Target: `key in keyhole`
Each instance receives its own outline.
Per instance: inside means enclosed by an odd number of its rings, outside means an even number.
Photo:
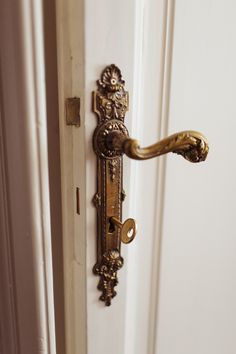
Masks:
[[[118,227],[121,231],[121,241],[126,244],[131,242],[135,238],[137,230],[137,226],[135,220],[131,218],[127,219],[123,224],[117,218],[113,217],[112,216],[110,220],[112,224]]]

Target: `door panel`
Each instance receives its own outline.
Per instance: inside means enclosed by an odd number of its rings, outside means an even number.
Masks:
[[[138,221],[139,231],[136,241],[128,247],[123,244],[122,252],[125,262],[124,266],[118,274],[119,282],[117,289],[118,294],[110,308],[104,308],[104,304],[98,302],[99,293],[96,288],[98,281],[91,272],[96,256],[96,212],[91,205],[91,199],[96,191],[95,177],[96,173],[96,159],[91,144],[93,132],[96,126],[96,117],[91,111],[91,92],[96,88],[95,80],[99,78],[102,69],[108,64],[115,63],[121,68],[126,85],[130,93],[130,108],[125,120],[132,136],[137,136],[146,144],[151,137],[155,142],[160,136],[159,128],[161,123],[160,111],[162,102],[159,97],[162,89],[163,73],[163,51],[165,38],[164,29],[166,18],[166,6],[164,2],[146,1],[123,1],[118,4],[107,1],[100,2],[88,1],[85,8],[87,33],[86,40],[86,104],[86,109],[87,173],[87,210],[88,214],[87,227],[87,269],[88,353],[144,353],[149,351],[150,338],[152,334],[151,311],[150,305],[153,301],[152,294],[156,289],[151,277],[153,255],[152,251],[154,239],[154,217],[157,194],[156,183],[158,172],[157,161],[145,162],[143,166],[124,158],[124,188],[127,192],[123,218],[136,217]],[[150,29],[154,29],[158,36],[150,37]],[[145,182],[147,170],[149,175],[148,187]],[[148,215],[142,210],[148,210]]]
[[[67,353],[92,354],[146,354],[233,353],[235,349],[233,339],[235,306],[233,300],[235,294],[234,269],[235,263],[233,256],[235,249],[233,214],[235,172],[228,152],[232,147],[235,109],[233,99],[235,50],[232,32],[236,30],[233,17],[236,6],[232,1],[146,0],[113,2],[109,0],[95,1],[59,0],[57,5],[60,114],[64,243],[65,300],[66,304],[66,339]],[[105,66],[113,63],[120,67],[130,95],[130,108],[125,120],[131,136],[140,140],[143,146],[149,145],[167,135],[181,130],[194,129],[201,131],[210,139],[210,154],[207,162],[198,165],[190,164],[175,155],[143,162],[134,161],[124,158],[124,187],[127,197],[124,203],[124,218],[134,217],[139,225],[136,240],[128,246],[123,245],[121,253],[125,262],[118,275],[117,295],[108,309],[99,301],[98,278],[93,275],[92,269],[96,261],[96,210],[91,202],[96,190],[96,159],[92,145],[92,137],[96,124],[96,118],[91,108],[91,92],[96,89],[96,82]],[[67,97],[79,96],[81,100],[81,128],[65,126],[64,102]],[[80,216],[76,212],[75,189],[80,188]]]
[[[235,149],[234,142],[234,132],[236,128],[235,113],[236,115],[235,94],[236,70],[235,71],[236,46],[234,36],[236,29],[235,18],[236,4],[232,1],[177,1],[176,5],[171,89],[169,133],[188,127],[196,128],[205,133],[209,140],[210,150],[207,162],[201,165],[189,165],[184,161],[171,156],[167,160],[166,183],[164,206],[163,237],[161,257],[161,271],[157,347],[157,353],[165,354],[236,353],[235,335],[236,325],[236,279],[235,275],[236,263],[235,255],[236,247],[236,227],[234,213],[236,198],[236,170],[231,151]]]

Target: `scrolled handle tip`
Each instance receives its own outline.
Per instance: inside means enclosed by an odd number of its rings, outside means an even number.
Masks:
[[[193,132],[191,133],[193,134],[189,133],[187,138],[189,141],[189,143],[179,149],[173,150],[173,152],[182,156],[188,161],[193,163],[197,163],[205,161],[208,155],[209,150],[209,146],[207,140],[204,136],[197,132]]]

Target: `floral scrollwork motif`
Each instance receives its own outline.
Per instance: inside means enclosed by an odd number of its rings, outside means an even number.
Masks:
[[[101,79],[97,81],[98,85],[109,92],[116,92],[123,88],[125,83],[125,82],[122,78],[121,72],[119,68],[115,65],[113,64],[105,68],[101,75]]]
[[[101,76],[101,79],[97,81],[98,86],[98,90],[94,95],[94,110],[97,114],[101,122],[102,123],[112,119],[117,119],[123,121],[126,113],[128,109],[128,92],[124,90],[125,81],[122,79],[121,70],[113,64],[105,68]]]
[[[116,292],[114,288],[118,283],[117,275],[117,271],[123,266],[123,259],[120,255],[119,250],[110,250],[103,254],[102,261],[94,266],[94,273],[101,276],[98,285],[98,289],[102,291],[102,295],[100,296],[100,300],[104,301],[106,306],[111,306],[111,299],[116,296]]]

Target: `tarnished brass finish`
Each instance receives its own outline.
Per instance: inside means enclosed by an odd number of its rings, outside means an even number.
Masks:
[[[94,267],[94,273],[100,276],[100,280],[97,288],[103,292],[100,298],[108,307],[111,303],[111,299],[116,295],[114,288],[118,284],[117,271],[123,266],[123,259],[120,254],[121,241],[125,243],[130,243],[134,238],[136,234],[136,222],[132,219],[127,219],[122,225],[122,205],[125,195],[122,185],[123,165],[122,156],[125,154],[132,159],[141,160],[149,159],[155,157],[171,152],[182,155],[185,159],[191,162],[200,162],[206,159],[208,152],[208,144],[206,138],[200,133],[193,131],[184,131],[170,136],[150,146],[144,148],[140,148],[138,141],[130,138],[128,131],[124,123],[125,115],[128,109],[128,93],[124,88],[125,83],[121,75],[120,69],[114,65],[110,65],[102,72],[101,79],[97,81],[98,86],[98,90],[93,93],[93,109],[98,117],[98,124],[94,132],[93,141],[94,150],[97,155],[97,192],[93,200],[96,207],[98,216],[97,227],[98,231],[97,254],[97,262]]]
[[[144,160],[163,155],[167,153],[172,152],[183,156],[187,160],[194,163],[204,161],[207,156],[209,148],[206,138],[200,133],[195,131],[183,131],[172,135],[154,144],[144,148],[140,148],[139,142],[135,139],[131,139],[118,133],[113,133],[108,137],[107,141],[110,148],[125,153],[129,157],[133,159],[140,160]]]
[[[74,97],[72,98],[67,98],[65,103],[66,107],[66,124],[69,125],[73,125],[79,127],[80,125],[80,98],[78,97]]]
[[[94,267],[94,273],[100,276],[100,280],[97,288],[103,292],[100,298],[108,307],[111,303],[111,299],[117,294],[114,288],[118,283],[117,272],[123,265],[123,259],[120,255],[121,237],[121,232],[119,227],[114,227],[110,220],[113,217],[118,220],[122,220],[122,202],[125,196],[122,184],[123,167],[122,154],[115,150],[110,150],[106,143],[106,139],[110,132],[121,132],[123,136],[128,136],[128,132],[124,124],[124,120],[125,114],[128,109],[128,93],[124,89],[124,82],[122,79],[120,70],[115,65],[111,65],[104,70],[98,83],[98,91],[93,93],[93,109],[98,117],[98,124],[93,139],[94,149],[97,155],[97,192],[93,200],[96,207],[98,216],[97,227],[98,231],[97,252],[97,262]]]
[[[112,224],[117,226],[120,230],[121,236],[121,241],[126,244],[132,242],[134,238],[136,235],[137,230],[137,226],[135,220],[131,218],[128,219],[122,224],[119,220],[114,217],[113,216],[110,220]]]

